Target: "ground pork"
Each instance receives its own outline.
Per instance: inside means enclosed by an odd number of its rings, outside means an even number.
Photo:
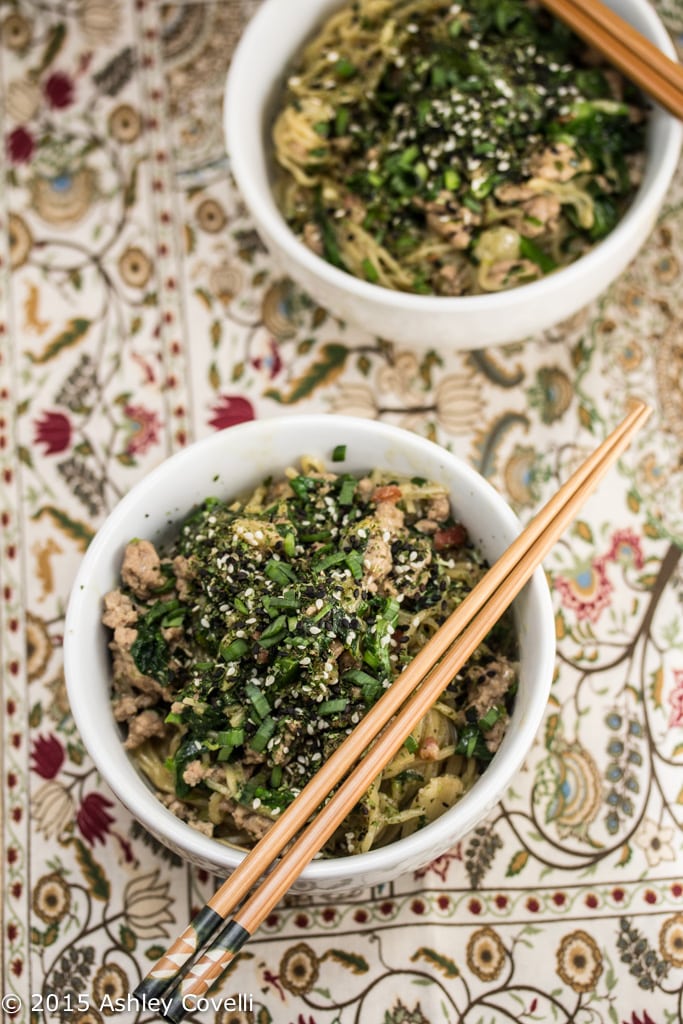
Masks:
[[[232,799],[227,799],[221,802],[220,809],[230,815],[238,828],[250,835],[253,839],[260,840],[268,831],[274,822],[271,818],[243,805]]]
[[[136,540],[126,545],[121,571],[121,577],[124,584],[131,589],[135,596],[144,599],[149,598],[165,584],[166,580],[160,568],[161,562],[158,554],[153,544],[146,540]]]
[[[465,712],[473,708],[478,718],[482,718],[491,707],[503,705],[506,694],[516,677],[515,667],[505,660],[494,660],[475,673],[471,680],[468,691]],[[498,749],[508,723],[508,717],[506,711],[491,729],[483,733],[487,747],[492,753]]]
[[[383,582],[387,575],[391,572],[393,561],[390,544],[385,541],[381,536],[373,536],[368,541],[363,560],[364,575],[363,582],[368,591],[373,593],[377,591],[379,584]]]
[[[115,700],[112,706],[114,718],[118,722],[124,722],[128,721],[132,718],[141,710],[150,706],[156,702],[156,697],[152,695],[142,693],[136,695],[130,694],[126,694]]]
[[[121,647],[114,642],[109,645],[112,652],[112,676],[115,691],[122,695],[136,691],[154,696],[169,702],[173,699],[168,688],[164,686],[152,677],[144,674],[137,667],[129,649]]]
[[[154,709],[146,709],[138,714],[128,722],[128,734],[124,744],[125,749],[135,749],[141,745],[148,739],[157,736],[162,738],[165,734],[165,725],[162,717]]]
[[[129,596],[125,595],[119,589],[106,594],[104,598],[104,613],[102,617],[102,623],[112,629],[122,626],[130,626],[136,623],[138,618],[138,612]]]
[[[177,555],[173,560],[173,568],[176,581],[175,585],[179,598],[184,601],[190,600],[191,596],[191,583],[193,576],[190,559],[182,555]]]
[[[389,530],[393,534],[397,533],[404,527],[404,513],[395,503],[388,501],[381,501],[376,507],[375,517],[383,529]]]
[[[182,776],[184,782],[190,786],[196,786],[204,779],[207,773],[207,768],[200,759],[195,759],[187,764]]]

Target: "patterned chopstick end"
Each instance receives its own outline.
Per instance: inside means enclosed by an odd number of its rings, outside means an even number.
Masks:
[[[201,1010],[204,999],[213,982],[217,980],[252,934],[233,918],[199,960],[193,965],[177,987],[162,1002],[160,1015],[172,1024],[180,1024],[187,1013]]]
[[[175,988],[183,976],[192,959],[225,923],[225,919],[209,906],[204,906],[194,918],[191,923],[155,965],[135,989],[134,996],[144,1005],[159,999],[168,991]]]

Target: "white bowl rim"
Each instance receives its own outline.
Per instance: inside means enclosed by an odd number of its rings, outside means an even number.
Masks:
[[[268,32],[272,10],[290,5],[291,0],[264,0],[247,25],[233,55],[227,77],[224,98],[224,129],[231,169],[248,206],[277,244],[307,271],[356,298],[400,311],[446,315],[466,310],[471,314],[501,311],[550,299],[558,288],[570,290],[574,282],[591,276],[593,269],[607,262],[622,249],[626,240],[663,200],[677,165],[683,136],[683,124],[654,103],[652,117],[665,122],[666,144],[660,161],[651,173],[646,193],[640,186],[630,205],[613,230],[577,261],[538,280],[505,291],[482,295],[450,296],[422,295],[383,288],[342,271],[318,256],[291,231],[269,194],[264,204],[264,194],[243,155],[233,126],[246,122],[240,111],[254,67],[263,66],[257,58],[262,49],[262,36]],[[627,0],[639,9],[647,23],[651,38],[665,54],[676,60],[676,50],[663,22],[647,0]],[[230,145],[231,135],[236,144]]]
[[[93,566],[108,546],[110,537],[127,511],[154,494],[157,482],[174,470],[182,480],[182,466],[192,461],[198,448],[220,451],[226,442],[239,449],[240,438],[281,425],[313,430],[320,425],[321,415],[301,413],[289,416],[263,418],[236,425],[202,439],[171,455],[134,485],[109,514],[86,550],[73,584],[66,615],[64,641],[65,678],[74,720],[98,769],[120,801],[141,821],[182,849],[188,857],[198,857],[232,871],[246,854],[200,833],[166,809],[138,773],[121,745],[118,766],[134,784],[129,790],[122,787],[115,766],[103,759],[95,741],[99,720],[88,702],[83,700],[82,684],[78,684],[78,634],[84,603],[90,600],[87,584]],[[538,646],[535,675],[546,689],[539,691],[532,712],[516,722],[514,736],[503,757],[498,755],[460,802],[427,827],[435,845],[454,830],[454,818],[466,819],[472,803],[485,807],[497,803],[532,746],[544,714],[552,680],[555,654],[555,631],[552,601],[543,568],[537,569],[526,587],[536,605]],[[392,424],[343,415],[321,414],[327,424],[341,432],[368,429],[415,452],[437,453],[451,464],[462,477],[496,505],[502,527],[514,535],[520,530],[519,520],[504,499],[487,480],[460,457],[432,441]],[[342,873],[360,877],[369,872],[394,869],[424,847],[425,828],[410,836],[369,852],[342,858],[315,859],[304,868],[299,878],[314,885],[334,882]]]

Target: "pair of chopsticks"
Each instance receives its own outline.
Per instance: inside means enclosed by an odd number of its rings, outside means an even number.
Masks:
[[[635,399],[626,418],[575,472],[502,555],[312,779],[140,983],[134,994],[140,1001],[160,1000],[162,1017],[177,1024],[193,1009],[320,849],[408,737],[417,721],[426,713],[533,574],[593,490],[652,412],[646,404]],[[273,867],[273,862],[302,828],[300,836]],[[325,804],[328,795],[355,763],[359,762]],[[239,905],[262,878],[252,895]]]
[[[660,51],[655,45],[599,0],[541,0],[542,5],[571,28],[574,32],[600,52],[629,79],[676,117],[683,119],[683,67]]]

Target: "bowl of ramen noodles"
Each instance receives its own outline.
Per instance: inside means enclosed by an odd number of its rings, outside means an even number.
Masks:
[[[573,314],[601,292],[626,266],[650,233],[678,162],[682,125],[651,102],[619,72],[542,7],[528,0],[354,0],[317,0],[293,6],[285,0],[266,0],[246,29],[229,70],[225,99],[225,134],[232,172],[261,237],[280,267],[336,317],[398,343],[468,349],[522,339]],[[611,6],[670,57],[676,54],[665,29],[648,0],[613,0]]]
[[[185,858],[219,874],[229,873],[262,836],[520,530],[519,523],[501,496],[467,464],[440,446],[397,427],[342,415],[280,417],[228,428],[172,456],[131,489],[107,519],[85,553],[69,602],[65,635],[65,672],[75,722],[95,764],[117,797],[153,835]],[[331,892],[380,883],[422,867],[450,848],[490,811],[513,780],[544,716],[554,665],[554,619],[547,583],[540,569],[453,680],[316,858],[303,870],[297,890]]]

